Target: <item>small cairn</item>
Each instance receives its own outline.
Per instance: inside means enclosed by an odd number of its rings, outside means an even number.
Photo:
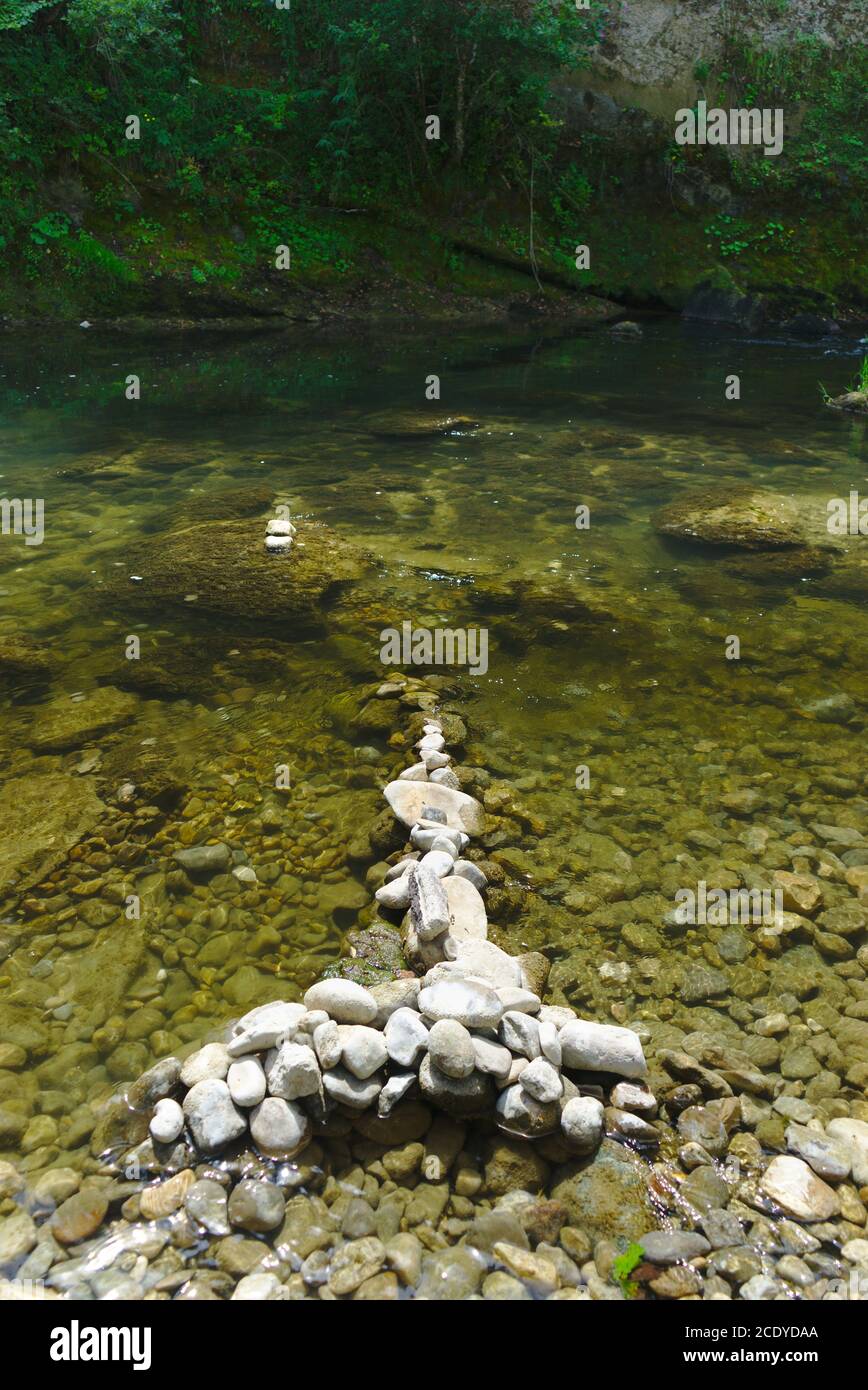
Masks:
[[[384,789],[385,798],[410,833],[411,849],[375,894],[382,908],[406,912],[403,927],[409,958],[425,973],[366,988],[348,979],[326,979],[310,987],[301,1003],[275,1001],[254,1009],[231,1026],[224,1043],[208,1043],[165,1076],[170,1085],[154,1106],[149,1131],[156,1144],[173,1144],[187,1131],[200,1154],[213,1155],[249,1135],[264,1156],[286,1161],[301,1152],[314,1133],[327,1134],[332,1120],[357,1117],[368,1110],[384,1120],[404,1101],[420,1101],[462,1119],[490,1116],[506,1134],[532,1140],[556,1134],[574,1155],[593,1154],[616,1113],[637,1117],[657,1111],[654,1099],[642,1083],[648,1071],[639,1037],[629,1029],[582,1020],[570,1008],[544,1005],[532,978],[536,957],[515,957],[488,940],[484,873],[461,854],[484,825],[483,807],[460,788],[438,719],[431,717],[416,746],[417,761]]]
[[[276,553],[288,553],[292,545],[292,540],[296,532],[296,528],[290,520],[281,518],[272,518],[267,522],[265,544],[267,552]]]

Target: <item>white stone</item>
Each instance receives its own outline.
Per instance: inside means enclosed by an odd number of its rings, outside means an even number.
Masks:
[[[180,1074],[180,1081],[189,1089],[200,1081],[208,1079],[225,1080],[230,1064],[230,1056],[226,1046],[219,1043],[209,1043],[191,1054],[183,1062]]]
[[[447,767],[451,761],[450,755],[440,750],[430,750],[425,753],[423,759],[423,764],[426,770],[429,774],[433,771]]]
[[[340,1066],[322,1074],[325,1092],[334,1100],[352,1109],[363,1110],[371,1106],[378,1097],[383,1080],[377,1075],[364,1079],[359,1079]]]
[[[826,1128],[826,1133],[845,1147],[850,1156],[853,1180],[859,1187],[868,1185],[868,1122],[862,1120],[840,1117],[830,1121]]]
[[[276,1001],[252,1009],[234,1024],[228,1044],[229,1056],[236,1057],[250,1052],[264,1050],[274,1046],[278,1041],[293,1031],[306,1012],[305,1006],[299,1003]]]
[[[365,1080],[384,1065],[387,1059],[387,1047],[383,1034],[374,1028],[361,1025],[339,1025],[342,1065],[357,1078]]]
[[[266,536],[265,545],[267,550],[273,552],[287,552],[291,549],[292,543],[292,538],[288,536],[270,536]]]
[[[504,1010],[535,1015],[539,1013],[540,1003],[540,998],[532,991],[521,987],[506,986],[498,988],[498,992],[504,1005]]]
[[[384,883],[389,883],[402,876],[407,872],[411,865],[415,865],[418,861],[419,855],[405,857],[398,863],[389,867],[384,877]]]
[[[149,1127],[149,1132],[154,1140],[161,1143],[173,1143],[182,1133],[184,1126],[184,1115],[180,1104],[175,1100],[167,1098],[157,1102]]]
[[[312,1047],[292,1042],[283,1042],[276,1050],[267,1056],[265,1068],[269,1095],[288,1101],[319,1093],[321,1081],[320,1069]]]
[[[374,894],[376,900],[384,909],[405,911],[409,906],[411,898],[410,886],[412,872],[415,872],[415,864],[401,876],[384,883]]]
[[[539,1026],[539,1042],[542,1056],[556,1068],[560,1068],[562,1064],[562,1050],[559,1038],[558,1028],[551,1021],[540,1021]]]
[[[445,813],[447,827],[473,835],[481,834],[484,830],[485,820],[483,808],[474,798],[462,792],[435,784],[396,780],[388,784],[384,790],[384,796],[397,817],[411,830],[422,818],[423,807],[430,806]]]
[[[396,1073],[389,1077],[378,1096],[378,1115],[383,1118],[387,1117],[398,1103],[418,1084],[418,1079],[414,1071]]]
[[[454,964],[467,974],[477,976],[499,991],[503,987],[514,987],[520,977],[520,970],[516,959],[491,942],[472,938],[456,943]]]
[[[604,1107],[600,1101],[593,1097],[585,1096],[576,1096],[567,1101],[562,1108],[560,1120],[562,1133],[570,1149],[578,1155],[594,1153],[602,1141],[604,1126]]]
[[[246,1117],[234,1106],[228,1086],[224,1080],[211,1078],[197,1082],[187,1093],[183,1102],[183,1111],[197,1146],[203,1153],[213,1153],[241,1136],[247,1129]]]
[[[542,1103],[549,1103],[559,1099],[563,1093],[563,1084],[556,1069],[541,1056],[528,1063],[530,1064],[522,1071],[519,1081],[520,1086],[534,1098]]]
[[[450,920],[448,903],[444,883],[429,869],[422,869],[421,864],[415,871],[409,885],[410,893],[410,908],[412,924],[418,938],[422,942],[430,941],[444,934],[448,928]]]
[[[292,523],[286,519],[274,518],[268,521],[266,529],[266,534],[276,536],[291,536],[295,534],[296,529]]]
[[[541,1005],[538,1017],[541,1022],[551,1022],[558,1030],[565,1025],[576,1020],[576,1013],[571,1009],[565,1006]]]
[[[469,1028],[497,1027],[502,1015],[502,1004],[496,992],[485,984],[474,984],[465,980],[443,981],[420,991],[419,1006],[423,1015],[435,1021],[447,1018],[454,1018]]]
[[[430,752],[440,752],[446,747],[445,740],[440,732],[432,732],[423,735],[417,742],[416,746],[423,755]]]
[[[559,1034],[564,1067],[580,1070],[612,1072],[630,1079],[644,1078],[648,1071],[640,1040],[634,1032],[625,1028],[575,1019],[562,1027]]]
[[[325,1022],[321,1023],[314,1031],[313,1036],[314,1049],[322,1069],[329,1070],[340,1063],[342,1047],[339,1025],[332,1020],[327,1018]]]
[[[468,1076],[475,1070],[475,1055],[471,1035],[465,1027],[453,1019],[444,1019],[435,1022],[430,1030],[428,1045],[430,1059],[435,1066],[447,1076],[457,1079],[462,1079]]]
[[[429,870],[439,879],[443,879],[452,873],[454,861],[453,855],[444,851],[432,849],[423,856],[420,861],[420,867]]]
[[[310,1120],[299,1106],[277,1097],[268,1097],[251,1112],[250,1127],[252,1137],[262,1152],[271,1157],[290,1159],[304,1147],[308,1140],[310,1132]]]
[[[233,1292],[230,1301],[280,1301],[288,1298],[288,1293],[275,1274],[266,1272],[254,1272],[240,1279]]]
[[[408,1007],[399,1007],[389,1017],[385,1025],[384,1037],[389,1058],[399,1066],[406,1068],[412,1068],[416,1066],[427,1048],[429,1031],[418,1012]]]
[[[448,935],[453,943],[469,940],[486,940],[488,932],[487,916],[484,902],[478,890],[468,879],[451,874],[443,883],[448,907]]]
[[[808,1164],[798,1158],[782,1154],[772,1159],[760,1182],[760,1190],[789,1216],[804,1221],[826,1221],[838,1214],[840,1207],[838,1198],[833,1189],[815,1174]]]
[[[501,1081],[505,1083],[509,1077],[513,1062],[512,1054],[505,1046],[495,1041],[474,1035],[472,1039],[476,1069],[486,1074],[492,1075],[497,1083]]]
[[[232,1063],[228,1071],[227,1082],[233,1100],[239,1107],[250,1108],[260,1103],[265,1097],[267,1088],[265,1074],[261,1063],[257,1057],[245,1057]]]
[[[337,978],[321,981],[311,987],[304,996],[306,1008],[323,1008],[336,1022],[366,1024],[372,1022],[377,1013],[377,1004],[370,991],[350,980]]]
[[[532,1060],[540,1056],[539,1025],[536,1019],[523,1012],[510,1011],[503,1014],[500,1026],[500,1039],[513,1052]]]
[[[399,780],[404,780],[424,782],[428,781],[428,774],[424,762],[419,762],[402,771],[399,775]]]

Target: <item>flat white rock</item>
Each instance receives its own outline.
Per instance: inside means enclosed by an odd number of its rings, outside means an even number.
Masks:
[[[367,1024],[372,1022],[377,1013],[376,1001],[370,991],[350,980],[336,978],[317,982],[304,995],[305,1005],[308,1009],[324,1009],[336,1022]]]
[[[470,1028],[496,1027],[499,1023],[503,1012],[501,1001],[495,991],[485,984],[477,984],[464,980],[447,980],[421,990],[419,996],[419,1008],[424,1016],[435,1021],[452,1018]]]
[[[395,814],[411,830],[422,818],[423,807],[428,806],[446,813],[446,826],[470,835],[478,835],[484,832],[485,820],[483,808],[476,799],[462,792],[429,782],[423,784],[411,781],[394,780],[384,788],[384,795]]]

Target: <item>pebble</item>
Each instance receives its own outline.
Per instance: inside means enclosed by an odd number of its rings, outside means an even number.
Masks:
[[[554,1066],[541,1056],[532,1061],[523,1069],[519,1081],[520,1087],[541,1103],[548,1103],[560,1099],[564,1089],[561,1078]]]
[[[419,1008],[424,1016],[433,1020],[454,1019],[468,1028],[497,1028],[502,1016],[503,1006],[496,992],[488,986],[464,980],[455,980],[436,983],[419,991]]]
[[[391,1014],[386,1023],[384,1035],[388,1057],[400,1067],[412,1068],[418,1064],[428,1045],[429,1030],[416,1010],[406,1007],[401,1007]]]
[[[703,1235],[695,1232],[655,1230],[642,1235],[637,1241],[643,1250],[645,1258],[651,1263],[663,1266],[689,1261],[710,1251],[710,1243]]]
[[[559,1034],[565,1066],[580,1070],[612,1072],[631,1079],[642,1078],[648,1073],[640,1039],[634,1032],[624,1028],[575,1019],[562,1027]]]
[[[539,1025],[536,1019],[523,1012],[511,1011],[504,1013],[500,1025],[500,1039],[512,1052],[532,1060],[540,1056]]]
[[[579,1156],[595,1152],[599,1147],[602,1140],[604,1127],[604,1108],[602,1103],[593,1097],[579,1096],[569,1099],[561,1110],[560,1121],[562,1133],[571,1151]]]
[[[76,1193],[61,1204],[50,1219],[50,1228],[55,1239],[62,1245],[74,1244],[90,1236],[100,1228],[108,1209],[108,1201],[101,1192],[89,1190]],[[206,1082],[201,1084],[223,1084]]]
[[[367,1108],[377,1100],[381,1087],[382,1081],[377,1075],[364,1079],[358,1078],[339,1066],[323,1073],[323,1086],[328,1096],[353,1110],[362,1110]]]
[[[168,1217],[183,1206],[188,1193],[196,1181],[195,1175],[191,1169],[185,1169],[164,1181],[145,1187],[138,1198],[141,1216],[148,1220]]]
[[[247,1121],[234,1105],[226,1081],[213,1078],[199,1081],[187,1093],[183,1102],[183,1111],[197,1147],[204,1153],[215,1152],[244,1134],[247,1128]]]
[[[415,869],[415,863],[410,871],[406,872],[401,876],[383,884],[374,894],[376,900],[380,906],[389,910],[405,911],[410,905],[412,873]]]
[[[332,1019],[340,1023],[368,1024],[373,1022],[378,1012],[377,1003],[370,991],[350,980],[336,978],[321,981],[311,987],[303,997],[307,1009],[324,1009]]]
[[[313,1048],[292,1042],[283,1042],[277,1050],[269,1054],[265,1067],[265,1073],[269,1095],[287,1101],[292,1101],[319,1093],[321,1082],[321,1073]]]
[[[545,1103],[539,1101],[523,1088],[520,1082],[503,1088],[498,1096],[496,1106],[498,1125],[508,1133],[535,1138],[542,1137],[557,1131],[560,1115],[556,1101]]]
[[[227,1047],[219,1043],[210,1043],[199,1049],[186,1058],[181,1068],[180,1079],[183,1085],[189,1088],[201,1081],[208,1079],[225,1080],[231,1060]]]
[[[542,1056],[556,1068],[560,1068],[562,1064],[562,1050],[558,1030],[553,1023],[544,1021],[539,1024],[538,1038]]]
[[[492,1075],[496,1081],[505,1081],[509,1076],[513,1060],[512,1055],[508,1048],[497,1042],[477,1036],[472,1036],[472,1045],[474,1050],[475,1066],[481,1072]]]
[[[361,1025],[339,1025],[339,1031],[341,1046],[341,1061],[344,1067],[361,1081],[371,1076],[385,1064],[388,1055],[386,1042],[382,1033],[372,1028]]]
[[[444,1019],[434,1023],[429,1034],[428,1044],[431,1061],[439,1070],[450,1077],[460,1079],[470,1076],[474,1070],[475,1060],[474,1048],[470,1033],[464,1026],[453,1019]]]
[[[236,1184],[228,1200],[228,1217],[231,1225],[253,1233],[264,1233],[274,1230],[283,1223],[285,1209],[285,1200],[280,1188],[273,1183],[249,1179]]]
[[[184,1115],[181,1106],[174,1100],[165,1098],[157,1102],[149,1127],[149,1131],[153,1139],[160,1143],[173,1143],[182,1133],[184,1126]]]
[[[318,1025],[313,1033],[313,1042],[316,1055],[322,1069],[327,1070],[331,1069],[340,1063],[342,1050],[342,1042],[338,1024],[331,1019],[327,1019]]]
[[[200,1179],[189,1188],[184,1199],[184,1206],[191,1219],[203,1227],[209,1233],[218,1236],[224,1236],[230,1233],[227,1211],[227,1194],[221,1184],[212,1179]]]
[[[233,1102],[239,1107],[250,1108],[259,1104],[265,1097],[267,1086],[265,1072],[258,1057],[246,1057],[232,1063],[229,1068],[226,1079]]]
[[[826,1221],[839,1212],[839,1201],[834,1191],[814,1173],[802,1159],[785,1155],[773,1158],[760,1181],[760,1190],[789,1216],[804,1221]]]
[[[261,1151],[271,1157],[290,1159],[303,1148],[307,1142],[310,1131],[310,1120],[300,1107],[279,1097],[267,1097],[251,1112],[250,1123],[251,1135]]]
[[[231,1057],[237,1057],[250,1052],[268,1049],[296,1028],[306,1011],[306,1005],[276,1001],[258,1007],[247,1013],[233,1026],[228,1044],[228,1051]]]
[[[438,879],[444,879],[453,872],[454,856],[446,851],[432,847],[419,861],[419,868],[429,871]]]
[[[853,1180],[857,1186],[868,1186],[868,1122],[853,1118],[835,1118],[828,1123],[826,1131],[829,1136],[843,1145],[849,1151]]]

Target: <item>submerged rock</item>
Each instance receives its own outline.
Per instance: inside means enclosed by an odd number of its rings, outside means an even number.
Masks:
[[[363,577],[368,559],[352,542],[318,523],[308,522],[300,526],[290,556],[274,557],[267,553],[262,542],[263,524],[257,519],[202,523],[151,537],[125,561],[126,573],[141,575],[141,583],[110,575],[102,588],[109,601],[126,609],[162,612],[174,606],[188,613],[191,608],[223,618],[286,623],[292,627],[320,625],[325,607],[344,586]]]
[[[50,773],[16,778],[6,782],[0,789],[0,899],[13,892],[19,893],[39,882],[63,862],[71,848],[92,831],[106,812],[105,806],[85,779],[61,773]]]
[[[27,743],[39,753],[62,753],[78,747],[128,723],[135,717],[139,704],[135,696],[111,686],[105,686],[92,691],[82,700],[72,700],[66,696],[58,698],[39,708],[33,723],[27,735]]]
[[[365,417],[363,423],[368,432],[383,437],[405,438],[420,437],[443,434],[459,429],[478,428],[479,422],[471,417],[438,412],[391,410]]]
[[[663,535],[715,546],[731,546],[750,550],[799,545],[802,539],[798,510],[788,497],[748,486],[731,486],[691,492],[677,498],[658,512],[654,519],[655,529]]]

